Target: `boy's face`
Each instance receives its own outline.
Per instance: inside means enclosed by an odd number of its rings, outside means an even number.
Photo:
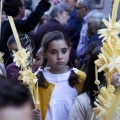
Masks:
[[[0,108],[0,120],[32,120],[32,109],[30,104],[28,103],[25,104],[19,107],[12,106],[8,106],[4,108]]]

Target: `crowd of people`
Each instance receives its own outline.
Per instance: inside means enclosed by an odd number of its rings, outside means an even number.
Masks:
[[[96,73],[94,61],[98,59],[98,54],[101,53],[102,41],[103,38],[99,38],[98,30],[106,28],[102,20],[103,18],[108,19],[106,14],[97,11],[95,5],[95,0],[69,0],[61,1],[57,4],[51,7],[51,2],[48,0],[40,0],[40,1],[34,10],[29,13],[29,15],[25,16],[25,7],[24,0],[3,0],[3,9],[2,13],[7,16],[12,16],[18,33],[19,38],[22,48],[23,48],[30,52],[29,58],[28,59],[29,63],[28,67],[32,68],[32,71],[36,76],[38,80],[38,87],[40,104],[35,108],[32,97],[32,95],[29,89],[28,85],[24,85],[22,80],[20,81],[19,79],[21,67],[16,66],[14,53],[19,50],[8,19],[6,18],[2,20],[0,44],[0,54],[4,52],[3,59],[1,57],[0,59],[0,120],[91,120],[93,112],[93,108],[95,107],[94,101],[95,101],[98,94],[95,94],[95,91],[99,91],[98,87],[95,83],[96,78],[95,77]],[[119,73],[114,73],[111,84],[112,83],[116,88],[120,86],[119,79]],[[104,71],[97,74],[101,85],[107,86],[105,75],[104,77]],[[93,120],[98,120],[94,114]],[[49,14],[45,14],[49,9]]]

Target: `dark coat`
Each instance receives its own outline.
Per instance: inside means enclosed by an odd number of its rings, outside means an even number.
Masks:
[[[49,32],[55,31],[59,31],[63,33],[69,37],[70,39],[70,34],[68,29],[64,26],[60,24],[60,22],[55,19],[49,19],[48,21],[40,26],[37,31],[36,40],[36,50],[38,50],[40,48],[42,39],[45,34]]]
[[[45,1],[46,0],[41,0],[35,10],[35,12],[34,10],[26,20],[17,19],[14,21],[18,32],[24,33],[27,34],[36,27],[36,26],[39,22],[45,11],[46,13],[47,9],[48,11],[50,7],[50,3]],[[4,21],[2,25],[1,32],[1,36],[0,47],[0,51],[5,53],[4,57],[4,61],[6,64],[6,66],[10,63],[12,62],[10,61],[6,63],[6,62],[10,55],[7,47],[7,41],[9,37],[13,34],[10,26],[9,21]]]
[[[22,69],[20,67],[16,66],[15,62],[14,62],[10,64],[9,64],[6,69],[7,77],[8,77],[14,80],[18,80],[19,76],[20,76],[19,71]],[[36,72],[35,71],[34,65],[31,66],[32,72]]]

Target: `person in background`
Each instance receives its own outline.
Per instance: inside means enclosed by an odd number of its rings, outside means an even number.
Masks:
[[[46,13],[46,14],[43,15],[40,22],[42,24],[46,23],[50,18],[50,15]]]
[[[29,64],[33,71],[34,73],[35,71],[35,69],[33,65],[33,56],[32,52],[34,48],[34,46],[28,36],[28,35],[20,33],[18,33],[20,39],[21,45],[22,47],[26,49],[30,52],[30,56],[28,60],[29,60]],[[19,72],[21,68],[17,66],[16,65],[14,61],[13,63],[9,64],[6,69],[7,75],[8,77],[13,79],[18,80],[19,76]],[[8,40],[7,45],[11,56],[14,60],[13,51],[16,51],[17,53],[18,49],[14,36],[15,35],[11,35]]]
[[[51,4],[47,1],[49,0],[41,0],[38,4],[38,5],[34,11],[32,12],[31,13],[27,19],[23,20],[21,19],[24,17],[25,7],[24,0],[4,0],[3,3],[3,9],[6,15],[8,16],[12,16],[14,20],[16,28],[17,28],[17,31],[22,33],[27,34],[36,27],[36,26],[39,22],[44,13],[45,12],[50,9]],[[12,59],[9,57],[10,55],[9,51],[7,47],[7,41],[9,37],[13,34],[8,20],[2,23],[1,32],[0,50],[0,51],[6,54],[4,56],[4,60],[5,66],[6,66],[12,62]]]
[[[92,52],[90,58],[89,57],[89,62],[87,68],[88,66],[88,70],[86,74],[87,75],[84,85],[83,89],[82,94],[78,96],[75,102],[69,115],[69,119],[67,120],[91,120],[92,115],[93,111],[92,107],[93,108],[95,107],[94,102],[96,98],[99,95],[94,93],[98,91],[99,91],[99,89],[97,85],[95,83],[96,78],[95,77],[95,66],[94,61],[98,59],[98,55],[101,51],[101,45],[98,46],[96,46]],[[100,86],[105,85],[106,85],[106,81],[104,76],[104,72],[100,72],[99,74],[98,72],[98,78],[100,82]],[[97,120],[95,116],[94,115],[94,120]]]
[[[102,21],[102,18],[104,17],[105,19],[106,16],[96,16],[98,17],[90,17],[88,21],[88,28],[87,33],[88,39],[88,43],[87,47],[88,45],[86,52],[85,53],[85,57],[82,65],[80,65],[80,61],[78,60],[76,60],[77,66],[77,68],[79,68],[85,72],[86,74],[87,67],[86,66],[88,58],[92,51],[91,50],[97,46],[99,43],[100,45],[103,38],[99,38],[100,35],[96,33],[98,33],[98,30],[106,28],[105,27],[105,26]]]
[[[85,57],[84,62],[81,68],[81,70],[85,72],[86,74],[88,70],[88,69],[87,65],[88,67],[90,57],[92,52],[96,47],[97,46],[102,46],[102,42],[100,40],[96,40],[96,41],[91,42],[88,46]]]
[[[88,42],[89,40],[87,34],[88,25],[88,21],[90,17],[94,16],[98,17],[96,16],[102,16],[100,17],[104,16],[104,14],[97,11],[95,7],[95,0],[78,0],[77,3],[76,8],[78,17],[81,18],[83,18],[82,27],[80,34],[80,37],[79,42],[77,48],[77,52],[76,50],[78,58],[80,62],[81,67],[82,65],[85,57],[85,53],[86,51],[88,46]]]
[[[69,14],[71,10],[70,6],[66,3],[64,2],[60,2],[62,3],[59,3],[52,8],[50,13],[50,17],[51,17],[48,21],[40,26],[37,31],[36,38],[36,42],[35,47],[36,45],[36,50],[38,50],[41,46],[41,42],[44,35],[49,32],[55,31],[59,31],[64,33],[65,35],[70,37],[69,30],[64,26],[66,25],[69,18]]]
[[[66,25],[70,32],[70,40],[72,45],[71,48],[71,52],[70,57],[74,67],[75,66],[76,66],[75,62],[77,58],[76,51],[77,46],[79,41],[81,28],[82,28],[82,19],[80,18],[78,18],[76,10],[76,6],[77,0],[65,0],[65,2],[69,4],[71,8],[70,17],[70,18],[67,23],[67,25]]]
[[[77,0],[65,0],[65,2],[67,2],[70,6],[71,7],[70,18],[67,23],[67,28],[69,29],[71,37],[70,39],[72,43],[74,51],[75,50],[76,50],[79,40],[81,28],[82,28],[82,19],[78,18],[76,10],[76,6]]]
[[[90,19],[88,21],[88,28],[87,32],[89,40],[88,43],[88,45],[94,41],[98,41],[96,40],[102,41],[103,38],[99,38],[100,35],[98,34],[98,30],[106,28],[105,27],[105,26],[103,22],[102,23],[103,15],[101,19],[101,16],[97,16],[99,17],[90,17]],[[105,15],[104,19],[106,17]]]

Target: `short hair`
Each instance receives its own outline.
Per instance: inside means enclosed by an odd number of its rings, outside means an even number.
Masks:
[[[105,28],[105,26],[101,18],[97,17],[90,17],[88,21],[88,33],[90,36],[94,35],[98,33],[98,30]]]
[[[67,3],[63,2],[60,3],[53,7],[50,13],[50,16],[53,18],[57,17],[57,13],[60,13],[61,14],[65,11],[69,13],[70,13],[71,9],[69,5]]]
[[[22,7],[22,3],[21,0],[4,0],[3,5],[3,10],[5,11],[6,15],[8,15],[14,17],[18,15],[19,13],[19,7]]]
[[[11,105],[16,106],[20,106],[24,104],[25,103],[30,102],[32,106],[32,99],[30,91],[28,87],[22,84],[18,81],[14,80],[12,80],[4,76],[0,75],[0,108],[5,107]]]
[[[88,8],[90,9],[88,10],[92,10],[96,8],[95,5],[95,0],[78,0],[77,3],[77,4],[80,3],[84,6]]]

